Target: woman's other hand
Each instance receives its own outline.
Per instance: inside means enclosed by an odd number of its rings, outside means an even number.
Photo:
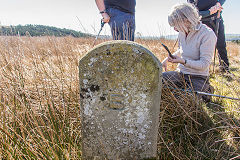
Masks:
[[[176,55],[174,55],[174,59],[169,56],[168,58],[168,62],[174,63],[178,63],[185,64],[185,59],[182,58]]]
[[[168,63],[167,65],[168,61],[168,58],[165,58],[162,62],[162,67],[163,67],[165,71],[167,71],[167,67]]]

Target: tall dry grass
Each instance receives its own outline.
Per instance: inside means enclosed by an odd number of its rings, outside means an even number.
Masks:
[[[7,159],[81,159],[81,124],[79,114],[79,94],[78,61],[92,46],[94,39],[78,39],[70,37],[59,38],[51,37],[0,37],[0,128],[0,158]],[[235,101],[223,100],[215,98],[212,103],[207,105],[196,100],[196,96],[191,93],[187,93],[180,91],[164,89],[162,97],[159,132],[158,150],[160,159],[227,159],[237,157],[240,153],[239,107],[239,103]],[[217,93],[221,92],[226,93],[220,86],[224,84],[218,84],[218,80],[222,78],[221,82],[229,86],[234,87],[228,94],[239,95],[240,89],[236,86],[237,82],[237,76],[230,81],[221,75],[217,76],[213,74],[211,83],[216,84],[215,88]],[[148,40],[138,39],[137,42],[147,47],[161,60],[167,56],[166,52],[157,40]],[[237,67],[232,72],[238,71],[239,63],[236,59],[239,58],[239,45],[228,43],[228,49],[231,59]],[[163,41],[173,50],[174,41]],[[173,65],[168,69],[172,70],[177,66]],[[99,40],[98,43],[100,43],[105,40]]]

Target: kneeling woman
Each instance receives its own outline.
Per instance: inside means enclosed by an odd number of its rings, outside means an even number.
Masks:
[[[163,75],[164,80],[175,85],[179,87],[186,87],[191,89],[195,91],[202,91],[207,92],[209,89],[209,70],[215,47],[217,39],[213,31],[208,27],[200,22],[200,18],[198,11],[192,4],[188,3],[185,3],[174,6],[168,17],[169,24],[179,33],[178,37],[179,43],[179,49],[173,54],[173,58],[168,57],[163,60],[162,64],[166,71],[168,62],[173,63],[178,63],[177,71],[174,71],[164,72]]]

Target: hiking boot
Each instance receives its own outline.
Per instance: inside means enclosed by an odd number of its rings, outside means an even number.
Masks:
[[[211,102],[212,98],[212,96],[207,95],[203,95],[202,98],[205,103]],[[209,86],[209,87],[207,91],[207,93],[215,94],[214,93],[214,87],[210,85]]]
[[[214,87],[210,85],[209,86],[209,93],[214,94]]]

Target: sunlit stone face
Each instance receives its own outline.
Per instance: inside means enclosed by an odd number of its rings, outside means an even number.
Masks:
[[[135,43],[127,41],[112,41],[100,45],[96,47],[80,60],[79,68],[81,107],[82,130],[83,148],[83,158],[88,159],[100,158],[115,159],[140,159],[154,157],[156,156],[158,119],[160,106],[160,100],[162,76],[162,68],[160,63],[154,55],[145,48]]]

